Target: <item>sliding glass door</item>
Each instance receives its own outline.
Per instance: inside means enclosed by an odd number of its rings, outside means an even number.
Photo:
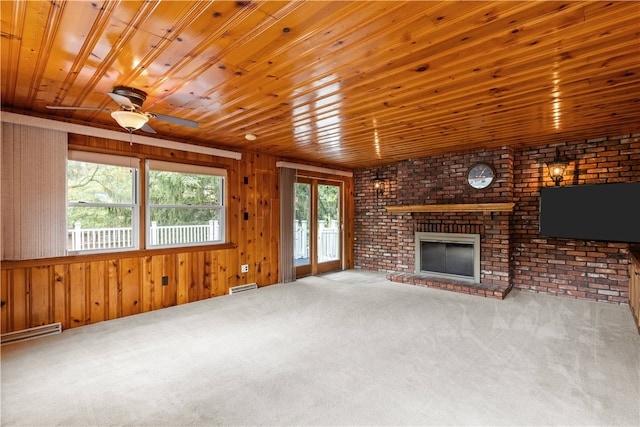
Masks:
[[[297,277],[322,273],[342,269],[342,219],[341,214],[342,184],[315,179],[307,179],[299,178],[294,186],[295,197],[294,238],[294,257]]]
[[[296,276],[311,275],[311,252],[312,248],[311,241],[311,183],[303,182],[296,182],[294,185],[294,237],[294,264],[296,268]]]

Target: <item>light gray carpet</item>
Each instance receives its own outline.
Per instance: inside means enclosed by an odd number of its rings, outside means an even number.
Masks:
[[[501,301],[388,282],[380,273],[351,270],[274,286],[69,330],[59,335],[2,347],[2,425],[539,425],[640,425],[640,341],[628,307],[589,302],[515,291]]]

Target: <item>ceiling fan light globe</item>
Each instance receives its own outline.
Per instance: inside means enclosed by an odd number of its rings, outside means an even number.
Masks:
[[[143,126],[149,121],[149,117],[144,114],[130,111],[115,111],[110,114],[116,122],[122,127],[131,132],[139,129]]]

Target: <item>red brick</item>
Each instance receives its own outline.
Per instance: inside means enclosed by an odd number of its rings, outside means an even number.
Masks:
[[[490,149],[405,161],[383,167],[382,175],[389,179],[389,188],[394,194],[377,201],[370,185],[371,180],[379,170],[360,170],[355,173],[356,212],[355,253],[356,267],[378,270],[413,272],[413,235],[417,223],[480,225],[483,232],[482,269],[490,273],[482,275],[483,285],[501,284],[534,291],[624,304],[628,299],[628,244],[562,239],[541,238],[538,229],[539,193],[541,185],[551,185],[545,172],[544,163],[553,157],[557,148],[575,162],[568,170],[574,172],[578,163],[579,175],[568,175],[567,184],[596,184],[608,182],[640,181],[640,153],[640,138],[625,137],[598,138],[582,142],[566,143],[520,149]],[[513,215],[499,214],[389,214],[384,208],[385,204],[420,204],[431,203],[461,203],[513,201],[517,203]],[[474,191],[464,184],[464,172],[467,166],[481,158],[494,163],[499,175],[497,182],[485,191]],[[598,293],[599,289],[616,293],[620,296]],[[374,216],[378,224],[370,226]],[[429,285],[443,287],[443,283]]]

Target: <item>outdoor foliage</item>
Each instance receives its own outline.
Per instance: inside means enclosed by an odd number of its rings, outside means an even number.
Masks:
[[[127,167],[115,166],[74,161],[69,161],[67,169],[68,195],[68,224],[71,229],[76,222],[81,222],[83,228],[131,227],[134,200],[136,196],[134,190],[135,181],[133,177],[135,170]],[[207,224],[209,220],[219,219],[218,210],[210,208],[222,205],[222,178],[218,176],[202,175],[155,171],[149,173],[149,199],[151,206],[151,221],[157,221],[159,225],[184,225]]]
[[[69,204],[76,204],[68,207],[68,225],[71,229],[77,221],[81,223],[83,228],[132,227],[132,204],[134,199],[132,174],[133,170],[125,167],[105,165],[83,162],[69,161],[67,168],[67,199]]]
[[[318,185],[318,219],[321,221],[325,221],[327,225],[330,225],[330,221],[339,219],[339,187],[334,185]]]
[[[151,207],[151,221],[157,221],[158,225],[190,225],[205,224],[210,220],[219,220],[218,210],[210,207],[222,205],[222,178],[218,176],[189,174],[158,171],[149,171],[149,196]]]
[[[299,221],[309,221],[310,217],[310,185],[305,183],[294,183],[295,201],[295,219]]]
[[[339,219],[339,187],[334,185],[318,185],[318,221],[324,221],[328,227],[331,220],[335,220]],[[306,183],[295,183],[295,218],[299,221],[308,221],[310,213],[310,193],[311,185]]]

